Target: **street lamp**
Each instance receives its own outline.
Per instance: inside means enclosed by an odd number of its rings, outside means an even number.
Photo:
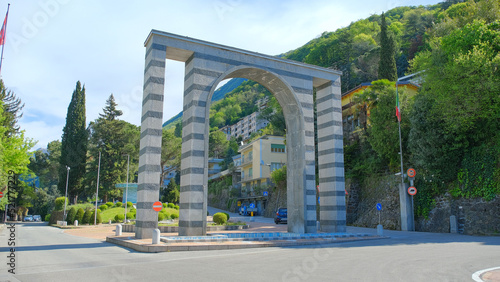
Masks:
[[[69,177],[70,167],[66,166],[67,170],[67,178],[66,182],[65,197],[64,209],[63,216],[64,216],[63,220],[67,219],[66,218],[66,207],[68,186]]]
[[[99,154],[98,169],[96,190],[95,205],[95,211],[94,222],[94,226],[96,226],[97,222],[96,223],[97,213],[97,207],[98,191],[99,183],[100,165],[101,157],[101,153],[99,150]]]
[[[127,217],[126,218],[127,210],[127,201],[128,191],[129,173],[129,161],[130,157],[129,154],[123,154],[123,156],[127,155],[127,170],[126,185],[125,202],[125,210],[124,223],[126,223]]]

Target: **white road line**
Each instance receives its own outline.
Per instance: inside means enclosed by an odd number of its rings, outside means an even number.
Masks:
[[[500,267],[493,267],[495,268],[483,269],[485,270],[480,270],[472,274],[472,279],[475,281],[480,282],[484,282],[480,277],[483,273],[494,270],[499,269],[500,269]]]

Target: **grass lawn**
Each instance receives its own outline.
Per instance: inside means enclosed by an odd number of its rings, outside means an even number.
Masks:
[[[102,221],[103,223],[107,223],[110,219],[113,221],[114,221],[114,219],[117,214],[121,214],[124,215],[125,208],[123,207],[111,207],[113,208],[109,208],[103,211],[101,211],[101,215]],[[126,210],[129,212],[131,210],[130,208]]]

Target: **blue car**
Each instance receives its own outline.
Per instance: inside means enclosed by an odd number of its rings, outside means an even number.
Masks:
[[[287,223],[287,208],[279,208],[276,213],[275,218],[274,220],[276,224],[283,223]]]

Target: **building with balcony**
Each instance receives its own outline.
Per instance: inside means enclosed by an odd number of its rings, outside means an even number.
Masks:
[[[286,165],[286,151],[285,138],[280,136],[275,136],[265,135],[243,146],[239,149],[241,163],[239,167],[241,171],[241,195],[239,200],[242,206],[254,204],[257,210],[257,214],[263,214],[267,203],[267,193],[272,184],[270,177],[272,171]]]
[[[235,124],[226,126],[220,129],[220,130],[226,134],[228,141],[233,137],[237,138],[241,136],[243,140],[248,139],[252,133],[256,132],[261,129],[266,127],[270,123],[266,120],[258,119],[259,112],[255,112],[251,114],[242,118]]]

